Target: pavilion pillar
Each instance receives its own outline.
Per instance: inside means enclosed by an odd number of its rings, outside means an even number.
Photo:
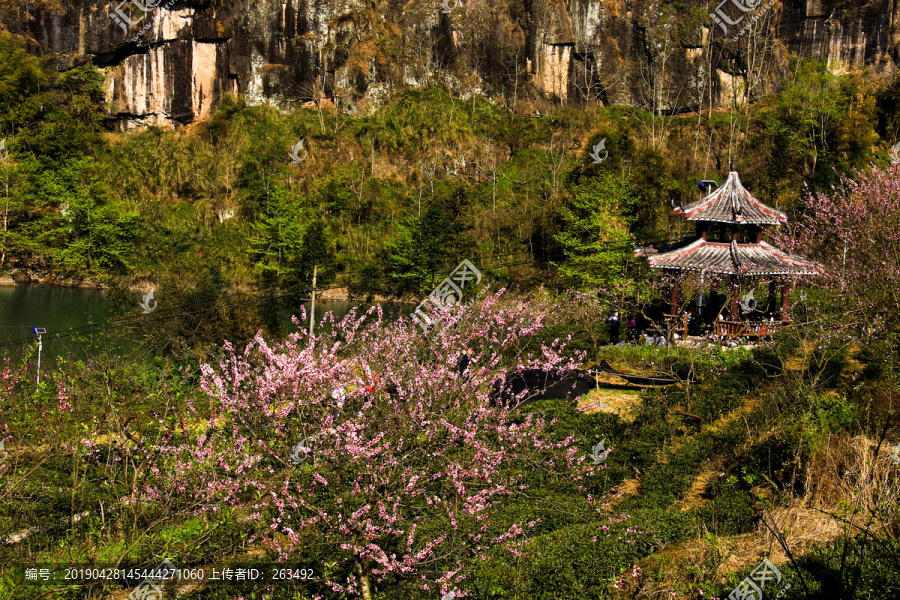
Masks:
[[[768,294],[766,308],[766,314],[774,313],[776,309],[777,304],[777,285],[775,280],[771,280],[768,284]]]
[[[782,292],[781,313],[780,318],[783,322],[789,319],[789,310],[790,296],[791,286],[789,282],[782,287],[781,294]]]
[[[680,292],[680,287],[676,284],[672,286],[671,293],[670,316],[677,316],[678,312],[678,308]]]
[[[731,321],[739,321],[739,311],[740,289],[738,283],[735,278],[732,282],[731,314]]]

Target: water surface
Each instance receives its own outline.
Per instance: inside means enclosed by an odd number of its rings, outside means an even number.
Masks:
[[[57,357],[79,359],[98,355],[102,350],[110,351],[128,360],[142,360],[146,358],[142,338],[121,326],[124,322],[140,318],[140,313],[123,317],[112,312],[106,291],[95,289],[71,288],[38,284],[25,284],[13,286],[0,286],[0,355],[8,354],[19,359],[37,348],[37,337],[33,330],[34,326],[45,328],[47,332],[42,338],[42,364],[49,365]],[[357,314],[361,314],[373,304],[359,302],[331,301],[326,303],[317,302],[315,309],[316,324],[321,323],[326,312],[332,312],[338,320],[347,315],[353,307],[359,307]],[[411,311],[412,306],[396,303],[382,303],[384,320],[393,320]],[[291,322],[291,311],[284,310],[282,314],[283,334],[296,332],[298,328]],[[159,314],[163,314],[164,306],[159,306]],[[304,331],[308,329],[308,320],[303,326]]]

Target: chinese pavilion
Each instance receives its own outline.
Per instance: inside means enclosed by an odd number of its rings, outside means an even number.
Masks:
[[[731,306],[729,319],[716,321],[717,332],[722,335],[751,335],[771,332],[777,325],[758,318],[756,322],[739,320],[741,282],[768,279],[768,299],[766,310],[774,312],[776,287],[780,284],[782,293],[779,325],[789,321],[789,300],[792,280],[797,277],[817,274],[816,264],[780,250],[762,240],[764,227],[787,223],[787,215],[764,204],[750,194],[741,183],[737,172],[732,171],[723,185],[698,201],[676,208],[674,213],[696,223],[696,239],[659,249],[653,248],[637,250],[638,255],[646,257],[651,267],[674,273],[691,271],[716,278],[731,277]],[[670,316],[677,317],[680,289],[676,285],[672,290]],[[744,302],[744,312],[749,315],[757,311],[754,303]]]

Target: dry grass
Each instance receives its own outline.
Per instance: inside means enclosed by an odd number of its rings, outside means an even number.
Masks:
[[[900,482],[897,475],[899,467],[893,463],[887,444],[875,455],[876,442],[862,435],[851,438],[832,436],[825,439],[806,469],[802,495],[776,499],[770,488],[756,488],[753,493],[768,496],[775,505],[771,510],[762,509],[763,518],[755,532],[736,536],[718,536],[699,531],[697,537],[665,548],[642,565],[645,573],[660,573],[654,581],[643,581],[638,597],[652,597],[661,591],[711,581],[724,584],[728,572],[750,572],[764,556],[777,565],[788,562],[787,553],[773,531],[780,532],[787,547],[795,557],[804,555],[815,547],[835,540],[846,534],[849,523],[855,534],[866,528],[875,535],[895,539],[900,528]],[[696,479],[682,503],[682,509],[689,509],[695,502],[717,470],[715,462]]]
[[[641,400],[641,393],[644,388],[628,383],[623,379],[616,376],[604,373],[599,373],[594,376],[599,385],[589,393],[579,399],[579,407],[591,406],[584,413],[604,412],[618,414],[625,422],[631,422],[634,418],[633,409],[639,405]]]
[[[593,390],[579,399],[579,406],[591,406],[584,413],[604,412],[618,414],[624,421],[629,422],[633,420],[632,409],[640,403],[640,390],[612,389],[604,387],[600,387]]]
[[[838,515],[848,520],[853,519],[854,527],[864,526],[867,521],[872,521],[868,527],[877,534],[896,539],[900,528],[900,483],[898,479],[898,467],[891,458],[889,445],[883,444],[876,456],[877,441],[864,436],[849,438],[831,436],[822,446],[821,451],[813,457],[806,472],[805,491],[802,503],[814,509],[838,511]]]
[[[711,462],[694,480],[691,486],[680,501],[676,502],[676,508],[686,511],[695,509],[705,503],[707,499],[702,497],[705,491],[712,481],[716,479],[723,470],[725,466],[725,459],[720,457]]]

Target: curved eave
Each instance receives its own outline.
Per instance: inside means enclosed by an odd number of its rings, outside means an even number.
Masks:
[[[785,271],[771,271],[767,270],[759,271],[754,271],[751,269],[736,271],[732,269],[723,269],[711,267],[678,266],[672,265],[652,265],[651,263],[650,267],[654,269],[665,270],[688,271],[745,276],[819,276],[819,271],[803,271],[799,270]]]
[[[666,270],[704,272],[752,277],[773,276],[818,276],[819,271],[814,263],[782,251],[765,242],[758,244],[747,244],[712,242],[700,238],[684,247],[657,254],[644,253],[651,268]]]
[[[691,221],[699,221],[714,222],[732,224],[761,225],[780,225],[787,222],[785,221],[774,221],[752,220],[736,220],[716,219],[701,217],[687,217],[686,220]]]

